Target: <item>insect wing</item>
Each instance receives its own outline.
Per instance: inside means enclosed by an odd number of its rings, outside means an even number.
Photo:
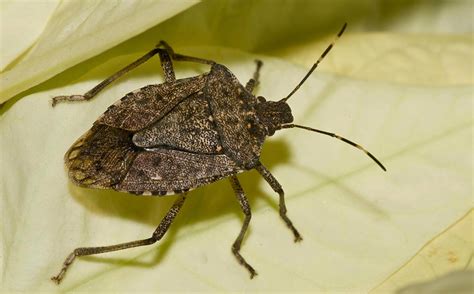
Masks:
[[[131,133],[127,131],[115,128],[105,125],[95,125],[77,141],[73,145],[67,152],[65,156],[65,163],[68,168],[70,179],[76,184],[80,186],[95,188],[111,188],[121,180],[126,175],[128,168],[133,161],[137,154],[136,148],[131,141]]]
[[[166,149],[155,149],[153,150],[143,151],[138,154],[123,180],[114,188],[118,190],[138,194],[149,194],[156,195],[177,194],[182,193],[194,188],[199,187],[236,173],[240,171],[239,167],[226,155],[214,155],[196,154],[182,151]]]
[[[163,117],[179,103],[192,94],[202,89],[205,82],[205,75],[179,80],[172,83],[165,83],[157,85],[149,85],[129,93],[107,109],[105,113],[94,123],[96,124],[103,124],[130,131],[138,131]]]

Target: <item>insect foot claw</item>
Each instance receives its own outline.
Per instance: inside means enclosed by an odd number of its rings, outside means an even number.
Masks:
[[[251,267],[251,271],[249,268],[250,274],[250,279],[252,279],[259,274],[252,268]]]
[[[288,220],[287,224],[290,229],[292,232],[294,236],[294,241],[295,243],[299,242],[303,240],[300,234],[296,228],[293,225],[289,219],[285,218],[285,220]]]
[[[257,273],[254,268],[247,263],[246,262],[243,264],[245,268],[249,271],[250,275],[250,279],[253,279],[257,274]]]
[[[62,279],[63,275],[62,274],[62,270],[61,273],[55,276],[51,277],[51,279],[55,284],[59,285]]]
[[[300,242],[304,239],[298,234],[299,235],[295,236],[294,241],[295,243]]]
[[[59,285],[63,278],[68,268],[72,263],[75,260],[77,252],[77,249],[69,255],[64,262],[60,272],[55,276],[51,277],[51,280],[57,284],[58,285]]]
[[[52,107],[54,107],[57,103],[67,101],[81,101],[88,100],[86,99],[88,98],[83,95],[71,95],[69,96],[57,96],[53,98],[52,99]]]

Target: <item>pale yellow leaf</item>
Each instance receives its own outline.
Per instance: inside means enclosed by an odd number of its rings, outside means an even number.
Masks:
[[[171,1],[167,0],[155,1],[149,0],[127,1],[63,1],[55,10],[41,36],[25,57],[13,67],[0,74],[0,103],[4,102],[13,96],[38,84],[50,78],[66,69],[100,53],[163,21],[195,4],[199,0],[189,0]]]
[[[49,17],[52,13],[58,4],[59,0],[29,1],[2,0],[0,3],[0,29],[1,33],[0,42],[1,49],[0,60],[0,70],[3,71],[5,67],[21,55],[31,46],[32,46],[43,30]]]
[[[414,257],[430,241],[473,207],[472,172],[473,97],[472,74],[472,1],[342,1],[337,4],[320,1],[205,1],[122,44],[72,68],[32,89],[21,99],[10,100],[2,109],[0,120],[0,177],[1,251],[0,284],[3,291],[64,291],[71,290],[97,292],[168,291],[260,291],[365,292],[376,287]],[[162,76],[156,59],[117,82],[89,103],[59,105],[54,111],[50,106],[50,98],[56,95],[81,94],[152,47],[159,39],[165,39],[179,52],[213,59],[228,66],[244,84],[254,71],[253,59],[259,57],[265,61],[257,94],[275,100],[284,97],[300,79],[344,21],[349,22],[348,30],[318,70],[290,101],[296,122],[338,133],[361,144],[382,160],[389,170],[385,174],[360,151],[331,138],[298,130],[283,130],[265,144],[262,160],[285,188],[289,215],[305,238],[301,244],[294,244],[290,233],[279,218],[276,195],[254,171],[240,176],[253,210],[253,218],[241,252],[260,274],[253,281],[230,253],[230,246],[240,230],[243,216],[228,183],[223,181],[194,191],[165,239],[153,246],[79,259],[74,265],[59,288],[49,281],[50,276],[57,273],[66,255],[75,247],[105,245],[149,237],[175,197],[153,198],[74,187],[66,177],[62,157],[67,148],[84,132],[107,107],[126,93],[144,85],[162,82]],[[175,62],[178,78],[205,72],[207,67]],[[286,60],[248,54],[221,46],[273,55]],[[25,76],[19,74],[10,82],[25,86]],[[43,66],[48,72],[56,67],[55,61]],[[413,281],[400,279],[396,285],[401,287]],[[413,276],[425,277],[427,272],[415,270]],[[196,45],[214,45],[218,47],[190,48]],[[125,29],[116,25],[111,35]],[[461,254],[458,262],[466,262],[466,257]],[[123,40],[135,35],[127,31]]]
[[[444,292],[440,289],[435,289],[439,286],[444,285],[448,286],[444,291],[450,292],[449,284],[440,282],[446,279],[446,275],[452,273],[453,280],[456,281],[456,276],[464,277],[464,279],[469,276],[472,292],[473,274],[474,265],[472,263],[474,248],[474,239],[473,222],[474,214],[472,210],[470,212],[439,236],[429,242],[411,259],[401,268],[395,272],[382,283],[372,290],[373,293],[383,293],[394,292],[398,289],[407,288],[405,293],[409,293],[407,289],[416,290],[424,287],[426,294],[433,291]],[[433,284],[434,288],[426,287]],[[456,289],[453,284],[450,289]],[[469,289],[464,289],[467,293]]]

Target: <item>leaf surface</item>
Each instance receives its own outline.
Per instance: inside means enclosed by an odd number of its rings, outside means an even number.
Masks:
[[[459,269],[458,264],[444,267],[454,249],[459,264],[469,264],[473,238],[457,243],[455,235],[443,243],[440,258],[412,265],[413,256],[424,258],[422,248],[472,209],[473,61],[471,1],[401,1],[380,3],[370,0],[341,2],[342,6],[324,5],[317,1],[293,1],[285,6],[263,1],[209,1],[202,3],[101,54],[97,54],[151,26],[178,11],[162,9],[177,2],[158,1],[154,10],[144,2],[98,2],[93,9],[81,2],[65,2],[60,5],[76,5],[76,11],[57,11],[35,47],[8,67],[17,74],[1,73],[1,101],[10,97],[3,91],[31,89],[20,99],[11,99],[0,111],[0,212],[2,219],[0,226],[0,285],[4,291],[177,291],[201,290],[264,291],[361,291],[394,289],[415,281],[414,276],[436,278],[448,268]],[[278,216],[277,197],[255,171],[239,175],[252,207],[253,218],[241,252],[260,274],[250,282],[247,273],[234,259],[229,248],[240,230],[242,215],[228,182],[222,181],[192,192],[181,213],[164,240],[153,246],[80,259],[72,266],[60,288],[48,281],[50,276],[57,273],[66,255],[75,247],[106,245],[149,237],[176,197],[153,198],[78,188],[69,183],[63,168],[63,154],[108,106],[125,94],[147,84],[163,82],[158,62],[153,60],[115,83],[91,102],[50,107],[50,99],[56,95],[81,94],[144,53],[160,39],[166,39],[178,52],[213,59],[229,67],[244,84],[252,74],[256,56],[265,62],[257,94],[275,100],[287,95],[330,41],[343,21],[349,21],[349,29],[317,71],[290,101],[296,123],[333,131],[361,144],[378,157],[389,168],[385,174],[360,151],[337,140],[299,130],[283,130],[266,142],[261,159],[285,188],[289,215],[304,237],[302,244],[294,244],[290,233]],[[175,62],[178,78],[206,72],[207,67]],[[65,35],[57,32],[74,26],[71,44],[82,43],[73,36],[87,39],[86,48],[57,46]],[[130,27],[107,26],[114,17],[121,17],[130,12]],[[110,33],[98,38],[104,27],[111,28]],[[86,21],[74,18],[70,14],[91,17]],[[427,268],[440,269],[435,274],[427,273]],[[99,20],[109,7],[112,14]],[[265,56],[245,53],[240,50],[258,52]],[[71,68],[75,63],[94,57]]]

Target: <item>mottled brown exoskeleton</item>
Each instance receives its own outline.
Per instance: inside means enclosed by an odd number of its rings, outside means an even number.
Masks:
[[[231,249],[238,261],[249,271],[251,279],[257,273],[238,252],[251,218],[251,211],[243,190],[236,176],[240,172],[256,169],[279,196],[279,214],[292,232],[296,243],[303,239],[287,216],[283,188],[259,160],[262,146],[267,136],[273,135],[277,130],[288,128],[301,128],[335,137],[361,149],[385,169],[379,161],[359,145],[332,133],[294,124],[291,110],[286,101],[303,83],[333,46],[332,42],[304,78],[288,96],[278,101],[267,101],[261,96],[255,97],[252,93],[259,80],[259,71],[262,63],[257,60],[257,68],[252,79],[243,87],[227,67],[213,61],[174,53],[171,47],[162,41],[159,45],[142,57],[105,80],[84,95],[60,96],[53,98],[53,106],[60,101],[78,101],[89,100],[114,80],[146,61],[156,54],[160,57],[165,79],[165,83],[149,85],[129,93],[107,109],[88,132],[75,142],[65,155],[65,161],[71,181],[81,187],[117,190],[138,195],[158,195],[181,194],[150,238],[110,246],[77,248],[66,259],[60,272],[51,279],[59,284],[76,257],[96,254],[152,244],[163,237],[185,201],[185,194],[190,190],[225,178],[229,179],[245,216],[242,228]],[[210,65],[210,71],[198,76],[176,80],[171,60],[196,62]],[[343,35],[345,24],[337,36]]]

